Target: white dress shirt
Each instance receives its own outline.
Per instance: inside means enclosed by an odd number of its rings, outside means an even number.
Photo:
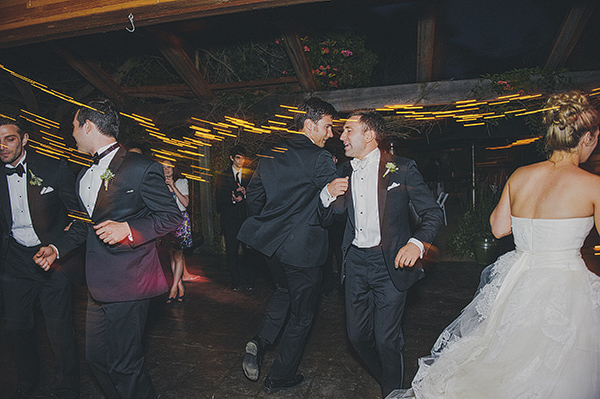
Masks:
[[[118,147],[100,159],[97,165],[92,165],[84,174],[79,184],[79,195],[85,207],[86,211],[90,217],[92,216],[99,191],[103,184],[101,177],[106,171],[119,148]],[[111,143],[97,150],[97,153],[101,153],[115,143]]]
[[[27,247],[32,247],[41,244],[39,238],[35,232],[33,226],[29,208],[27,191],[28,175],[27,163],[23,163],[26,156],[25,150],[17,165],[22,164],[25,172],[22,177],[15,173],[7,177],[8,188],[10,199],[12,218],[12,224],[11,233],[14,239],[20,244]],[[8,168],[14,168],[9,163],[4,166]]]
[[[351,177],[352,191],[351,193],[354,207],[355,223],[355,236],[352,244],[360,248],[368,248],[376,246],[380,244],[381,240],[378,198],[378,173],[381,153],[377,147],[361,160],[355,158],[351,162],[353,172]]]

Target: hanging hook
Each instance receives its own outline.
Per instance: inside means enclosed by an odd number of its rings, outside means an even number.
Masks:
[[[132,28],[133,29],[131,29],[127,27],[126,26],[126,30],[131,33],[133,33],[135,30],[136,29],[133,21],[134,17],[132,13],[130,13],[128,17],[129,20],[131,24]]]

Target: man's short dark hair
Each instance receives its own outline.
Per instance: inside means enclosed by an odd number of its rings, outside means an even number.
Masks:
[[[365,130],[371,130],[375,132],[376,136],[376,140],[379,144],[385,138],[386,132],[385,122],[383,118],[380,114],[375,111],[371,110],[358,110],[360,111],[355,111],[348,117],[350,118],[358,116],[360,121],[364,126]]]
[[[328,115],[334,118],[337,113],[334,107],[330,104],[318,98],[314,97],[309,99],[308,99],[299,104],[298,109],[299,111],[303,111],[303,113],[295,113],[294,118],[296,128],[299,132],[304,128],[304,124],[307,118],[316,123],[325,115]]]
[[[23,123],[17,118],[12,119],[11,117],[0,117],[0,126],[9,125],[15,125],[17,129],[17,131],[21,139],[23,138],[25,132],[24,130],[25,128]]]
[[[238,155],[245,156],[246,156],[246,152],[244,147],[240,145],[235,145],[230,148],[229,155],[233,158]]]
[[[118,137],[119,131],[119,115],[114,106],[109,100],[98,100],[87,103],[88,107],[79,107],[76,118],[79,124],[82,125],[88,120],[95,124],[98,129],[102,134],[116,138]]]

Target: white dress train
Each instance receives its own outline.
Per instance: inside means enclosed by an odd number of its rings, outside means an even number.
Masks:
[[[427,399],[600,399],[600,278],[587,269],[580,255],[580,248],[594,224],[594,217],[563,219],[534,219],[511,217],[516,250],[504,255],[488,268],[488,280],[457,319],[444,330],[434,345],[430,356],[419,359],[419,369],[412,383],[413,388],[403,395],[396,397]]]

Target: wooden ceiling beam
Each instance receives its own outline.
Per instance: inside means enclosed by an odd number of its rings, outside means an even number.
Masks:
[[[218,83],[208,85],[209,89],[213,91],[236,91],[243,90],[266,91],[274,91],[278,89],[291,88],[290,92],[301,92],[296,76],[285,77],[269,79],[240,82]],[[172,84],[170,85],[131,87],[121,87],[120,92],[125,96],[149,98],[162,98],[166,99],[185,98],[191,98],[195,97],[190,88],[185,84]]]
[[[87,58],[83,52],[71,49],[68,49],[53,42],[48,45],[86,80],[95,87],[109,99],[119,106],[124,105],[124,97],[119,91],[119,84],[114,78],[102,69],[97,61]]]
[[[551,52],[545,64],[544,69],[551,70],[556,70],[564,67],[568,58],[580,37],[583,30],[593,11],[596,6],[595,2],[585,2],[573,5],[562,26],[560,32]]]
[[[154,29],[153,33],[156,38],[159,49],[162,54],[175,70],[182,79],[189,87],[196,97],[200,99],[213,99],[215,96],[204,77],[196,67],[194,63],[189,57],[181,45],[181,39],[170,32],[165,31],[161,29]]]
[[[306,92],[312,92],[317,90],[317,85],[308,62],[306,58],[304,50],[297,32],[289,30],[285,30],[283,34],[284,38],[284,46],[294,70],[299,83],[302,89]]]
[[[416,82],[428,82],[433,80],[433,72],[434,52],[436,17],[436,8],[434,3],[428,3],[423,7],[418,19],[417,67],[416,76]]]
[[[159,0],[1,0],[0,5],[0,48],[15,46],[58,39],[132,28],[128,15],[133,14],[135,27],[140,27],[204,17],[301,4],[321,2],[326,0]]]

